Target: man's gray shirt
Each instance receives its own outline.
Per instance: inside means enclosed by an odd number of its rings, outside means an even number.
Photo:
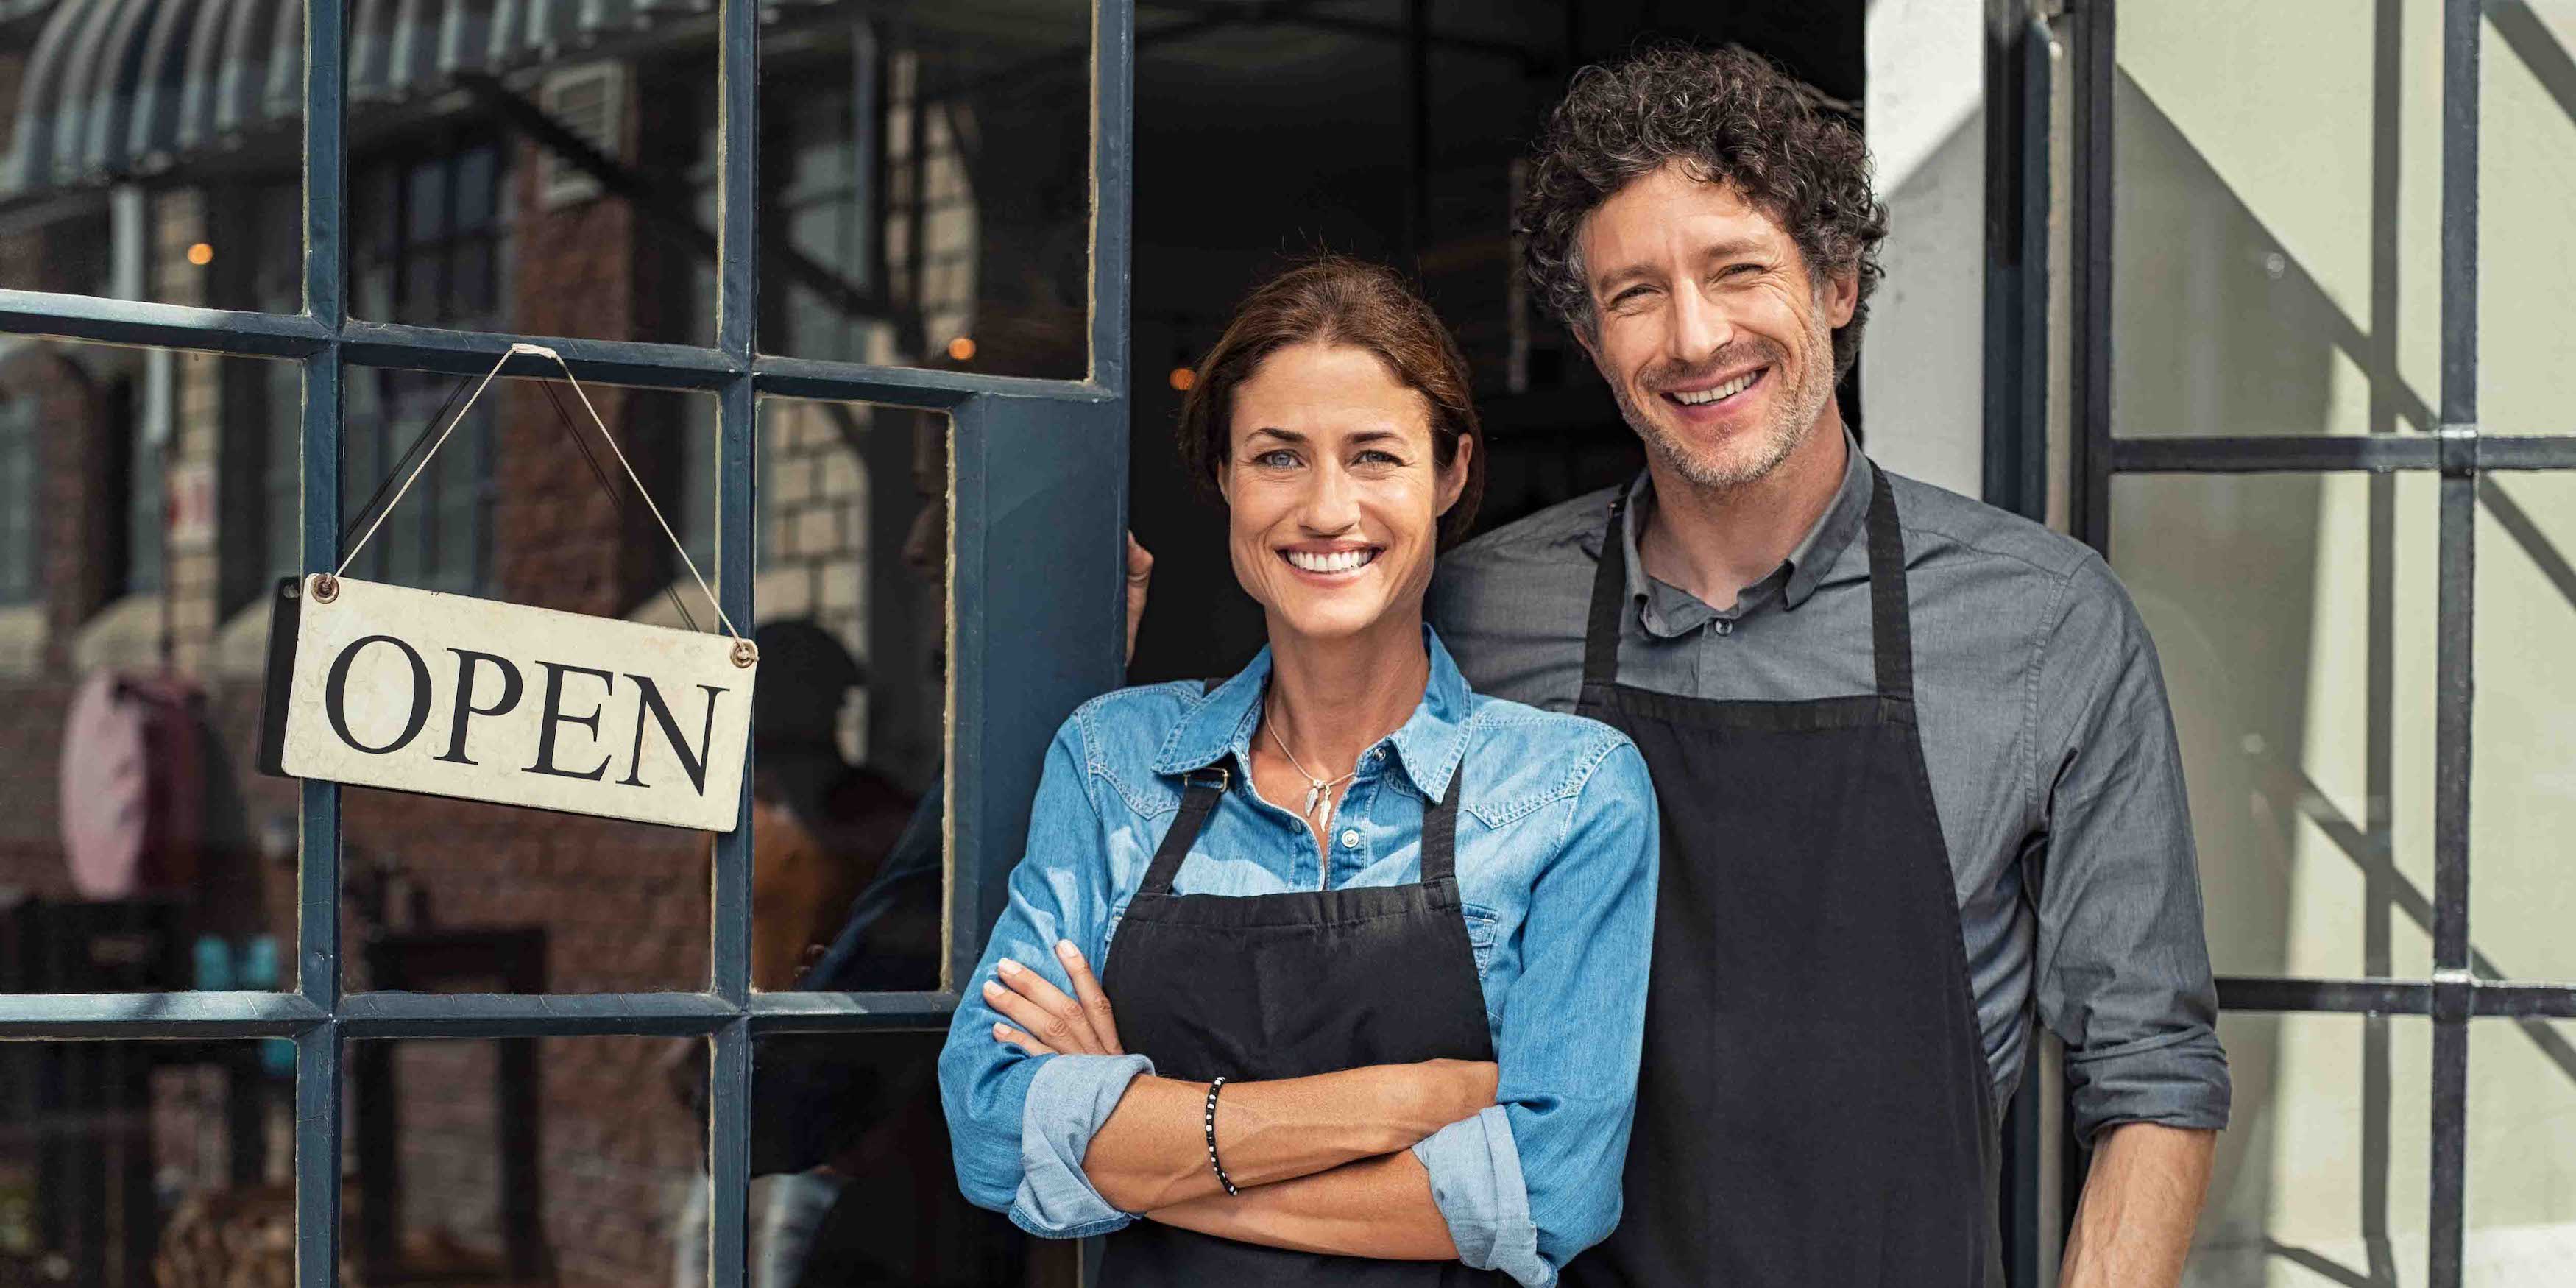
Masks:
[[[2216,1004],[2179,754],[2154,646],[2125,591],[2094,551],[2038,525],[1932,486],[1889,474],[1904,539],[1912,613],[1919,731],[1956,889],[1971,989],[1999,1106],[2016,1088],[2035,1012],[2067,1043],[2073,1119],[2082,1137],[2122,1121],[2217,1129],[2227,1121],[2231,1084],[2214,1026]],[[1619,656],[1622,684],[1708,699],[1802,700],[1870,692],[1874,685],[1864,520],[1870,492],[1869,467],[1855,446],[1837,498],[1785,563],[1722,611],[1646,574],[1635,543],[1654,500],[1646,475],[1632,482],[1626,529],[1628,594]],[[1558,711],[1577,706],[1588,600],[1611,490],[1556,505],[1444,555],[1428,605],[1433,622],[1475,690]]]

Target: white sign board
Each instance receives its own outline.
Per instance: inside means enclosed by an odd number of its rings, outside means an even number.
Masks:
[[[261,748],[261,768],[277,774],[724,832],[736,826],[749,737],[757,651],[738,639],[315,574],[281,582],[273,612]]]

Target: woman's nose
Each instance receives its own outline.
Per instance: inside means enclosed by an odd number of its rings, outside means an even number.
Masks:
[[[1328,462],[1312,472],[1302,520],[1309,530],[1328,533],[1345,531],[1359,522],[1356,490],[1346,471],[1336,463]]]

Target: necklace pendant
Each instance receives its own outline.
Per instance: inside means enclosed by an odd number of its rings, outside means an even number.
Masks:
[[[1311,818],[1315,815],[1319,802],[1326,790],[1326,784],[1319,782],[1313,782],[1306,796],[1301,816]]]

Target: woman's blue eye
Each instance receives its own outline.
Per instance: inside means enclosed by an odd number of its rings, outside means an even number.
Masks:
[[[1257,465],[1282,467],[1295,464],[1295,457],[1293,453],[1285,449],[1274,449],[1255,456],[1254,461]]]
[[[1402,464],[1397,458],[1387,452],[1376,450],[1368,450],[1359,454],[1356,461],[1363,462]]]

